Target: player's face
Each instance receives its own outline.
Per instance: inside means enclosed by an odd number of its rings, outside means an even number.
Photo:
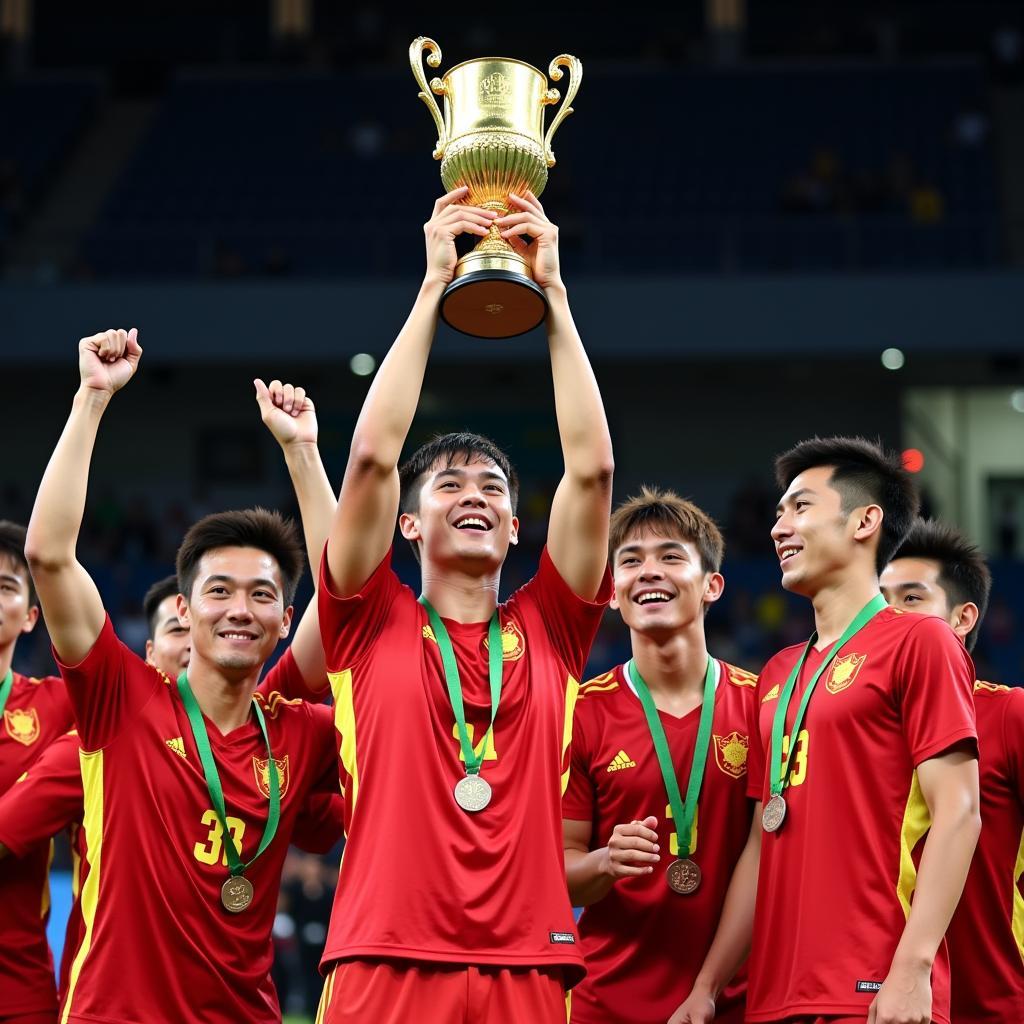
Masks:
[[[26,569],[11,559],[0,556],[0,649],[16,642],[19,636],[32,630],[38,618],[39,612],[38,606],[30,606],[29,585]]]
[[[421,487],[418,511],[401,515],[400,525],[404,538],[420,542],[421,559],[424,565],[458,568],[464,571],[485,573],[500,568],[507,554],[509,545],[517,543],[518,520],[513,514],[507,477],[501,469],[489,461],[479,460],[466,465],[440,466],[428,473]]]
[[[618,609],[626,625],[639,633],[655,635],[678,631],[703,618],[705,605],[719,599],[724,585],[722,575],[704,570],[697,548],[692,541],[647,531],[629,536],[613,555],[614,596],[611,605]]]
[[[903,610],[938,616],[953,624],[953,610],[950,606],[947,594],[939,583],[940,565],[936,560],[912,558],[897,558],[888,564],[880,578],[881,591],[889,605]]]
[[[179,673],[188,667],[191,650],[189,626],[183,623],[177,614],[177,595],[170,595],[161,601],[156,611],[154,634],[146,643],[146,660],[170,678],[175,680]]]
[[[841,495],[829,485],[833,467],[814,467],[798,475],[792,482],[777,506],[777,520],[771,532],[782,574],[782,586],[789,591],[807,596],[814,596],[833,574],[846,568],[850,563],[855,544],[853,536],[858,520],[855,512],[843,513]]]
[[[261,666],[269,657],[279,640],[288,635],[293,609],[284,606],[283,584],[279,566],[274,558],[262,550],[246,547],[225,547],[208,551],[201,557],[189,601],[178,596],[178,615],[190,628],[191,654],[224,670],[248,672]]]

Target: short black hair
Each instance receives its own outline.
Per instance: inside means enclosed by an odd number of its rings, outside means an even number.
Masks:
[[[976,624],[963,640],[968,651],[972,651],[976,644],[981,623],[986,613],[992,585],[992,576],[981,550],[955,527],[939,521],[919,518],[914,521],[909,533],[892,558],[911,558],[932,560],[938,563],[940,568],[938,582],[946,594],[951,606],[971,602],[977,606],[979,614]]]
[[[400,468],[400,513],[410,512],[418,509],[419,490],[422,484],[422,477],[439,463],[447,468],[457,465],[468,465],[475,461],[482,459],[499,468],[507,478],[513,515],[516,511],[519,488],[518,476],[507,455],[490,438],[470,432],[457,432],[435,436],[416,450]]]
[[[147,591],[143,599],[143,609],[148,627],[150,640],[155,637],[158,624],[156,620],[159,606],[163,601],[169,597],[175,596],[179,593],[177,576],[172,574],[154,583]]]
[[[815,437],[801,442],[775,459],[776,482],[784,491],[798,475],[813,468],[833,467],[829,483],[840,494],[844,515],[861,505],[876,504],[884,511],[876,558],[876,571],[880,574],[908,532],[919,510],[920,498],[911,476],[903,466],[899,453],[883,448],[880,442],[873,442],[862,437]]]
[[[27,583],[28,591],[28,604],[30,608],[37,604],[37,599],[34,583],[25,553],[26,527],[8,520],[0,520],[0,558],[5,558],[16,570],[22,570]]]
[[[292,604],[304,563],[302,544],[294,522],[277,512],[258,507],[250,509],[228,511],[211,514],[198,521],[187,532],[177,553],[176,562],[178,590],[189,601],[201,557],[210,550],[228,547],[249,547],[264,551],[276,560],[281,571],[285,606]]]

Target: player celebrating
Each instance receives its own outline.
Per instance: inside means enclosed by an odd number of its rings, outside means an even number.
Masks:
[[[191,628],[189,665],[173,684],[118,642],[92,579],[74,556],[87,488],[88,468],[100,420],[114,393],[132,378],[142,354],[135,331],[108,331],[80,341],[80,385],[66,426],[43,477],[26,540],[26,553],[72,702],[80,736],[90,870],[81,895],[84,936],[72,967],[61,1015],[62,1024],[202,1021],[217,1024],[280,1021],[280,1012],[269,975],[271,930],[287,842],[308,794],[328,787],[337,757],[330,710],[302,702],[253,699],[262,666],[292,623],[291,601],[301,568],[301,550],[293,525],[261,509],[210,515],[189,529],[178,553],[179,615]],[[293,395],[283,411],[310,425],[316,421],[305,396]],[[324,487],[324,507],[334,503]]]
[[[779,456],[775,468],[783,493],[772,533],[786,589],[812,600],[816,630],[806,645],[785,649],[767,663],[758,682],[758,718],[751,736],[749,795],[763,801],[763,830],[747,1006],[748,1021],[869,1021],[873,1024],[949,1024],[949,977],[943,937],[961,892],[979,831],[977,763],[970,660],[955,634],[939,619],[887,609],[877,577],[909,529],[918,504],[915,491],[898,458],[859,438],[814,438]]]
[[[410,316],[376,375],[359,418],[325,559],[320,589],[321,626],[342,737],[343,786],[350,813],[348,840],[323,962],[327,975],[319,1017],[322,1022],[454,1021],[469,1015],[482,1024],[565,1021],[564,989],[580,977],[582,963],[562,869],[559,808],[578,681],[607,599],[607,538],[612,468],[611,442],[597,385],[572,319],[558,264],[557,232],[532,194],[510,200],[516,212],[496,221],[502,234],[526,254],[549,303],[548,338],[565,472],[551,507],[547,544],[537,575],[504,604],[498,604],[499,576],[510,544],[517,542],[517,480],[506,456],[490,442],[471,433],[441,436],[414,453],[399,473],[399,457],[414,415],[436,325],[438,302],[456,264],[455,237],[464,232],[484,235],[496,215],[461,203],[468,191],[460,187],[439,200],[426,227],[427,273]],[[422,568],[423,594],[420,604],[389,567],[397,513],[402,533],[414,546]]]
[[[73,718],[63,682],[57,677],[27,678],[11,668],[18,639],[33,630],[40,614],[24,551],[25,528],[8,521],[0,521],[0,795],[4,794],[55,738],[69,729]],[[54,1020],[57,1007],[53,966],[45,932],[49,908],[47,884],[49,856],[44,846],[0,871],[0,904],[4,909],[4,923],[0,931],[0,991],[3,995],[0,1017],[7,1024],[42,1024]]]
[[[716,930],[733,870],[751,832],[751,804],[746,794],[747,733],[757,677],[708,655],[703,618],[725,586],[720,568],[725,546],[717,526],[702,510],[671,492],[646,489],[612,514],[609,542],[615,589],[613,603],[630,629],[633,659],[583,685],[575,712],[570,779],[563,801],[566,876],[573,905],[586,907],[579,926],[589,974],[571,995],[571,1020],[576,1024],[663,1024],[693,988]],[[742,1024],[743,984],[728,989],[718,1002],[716,1020]],[[747,857],[756,871],[756,849]]]
[[[1024,1021],[1024,932],[1021,925],[1024,901],[1019,887],[1024,866],[1020,854],[1024,832],[1024,690],[976,680],[974,696],[978,732],[982,830],[961,899],[946,935],[950,955],[952,1024],[1003,1024],[1010,1021]],[[934,521],[918,520],[881,576],[882,593],[893,607],[943,617],[972,652],[988,602],[992,577],[979,550],[953,527]]]

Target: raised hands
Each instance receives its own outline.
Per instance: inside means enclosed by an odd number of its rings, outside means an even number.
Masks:
[[[468,187],[462,186],[439,198],[435,203],[431,218],[424,226],[426,241],[427,279],[436,281],[446,286],[452,282],[458,256],[455,245],[455,237],[465,233],[485,236],[497,216],[496,212],[473,206],[460,204],[469,193]]]
[[[272,380],[269,386],[261,379],[257,378],[254,382],[256,397],[263,421],[283,449],[293,445],[317,445],[318,429],[314,405],[302,387],[282,383],[278,380]]]
[[[615,826],[606,849],[607,853],[603,867],[604,873],[616,880],[623,878],[650,874],[653,870],[653,865],[660,861],[658,835],[654,830],[659,822],[655,816],[649,816],[643,820]]]
[[[143,351],[138,342],[138,332],[135,327],[130,330],[113,329],[81,339],[79,343],[79,368],[82,387],[90,391],[111,396],[129,381],[137,369]]]
[[[558,247],[558,228],[547,217],[541,204],[533,192],[528,190],[522,198],[514,193],[509,196],[512,212],[495,220],[501,236],[529,262],[535,282],[543,288],[561,286]],[[524,240],[524,235],[533,239],[528,243]]]

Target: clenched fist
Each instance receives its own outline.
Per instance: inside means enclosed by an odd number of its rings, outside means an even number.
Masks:
[[[142,349],[138,342],[138,331],[133,327],[129,332],[122,329],[113,329],[79,340],[79,368],[82,387],[91,391],[111,396],[128,382],[136,371],[142,354]]]

